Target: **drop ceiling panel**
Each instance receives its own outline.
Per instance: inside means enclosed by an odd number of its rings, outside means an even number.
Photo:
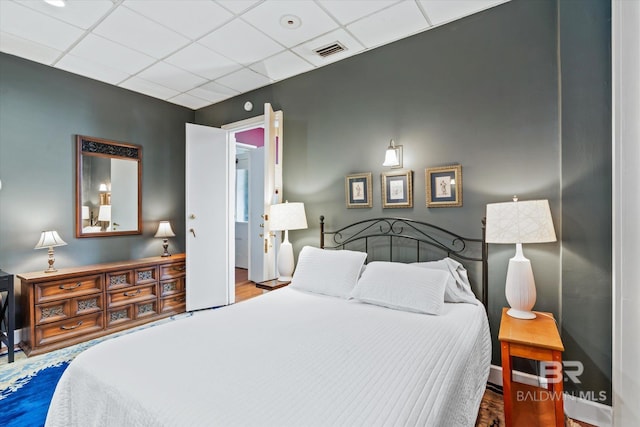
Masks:
[[[165,62],[158,62],[138,74],[142,78],[151,82],[182,92],[187,91],[195,87],[207,82],[207,80]]]
[[[354,36],[369,48],[392,42],[408,35],[416,33],[427,29],[429,25],[425,17],[415,3],[403,1],[395,5],[348,25],[347,28]]]
[[[130,75],[138,72],[156,62],[156,59],[99,36],[89,34],[84,38],[68,53],[75,56],[111,67],[125,72]]]
[[[119,7],[113,12],[101,23],[95,28],[94,33],[121,44],[159,59],[190,43],[189,39],[175,32],[170,30],[155,22],[125,7]]]
[[[320,0],[317,2],[342,24],[345,25],[350,23],[356,20],[388,7],[398,2],[400,0],[379,0],[373,1],[351,0]]]
[[[247,68],[244,68],[236,72],[235,72],[216,80],[216,82],[242,93],[250,91],[257,88],[265,86],[273,82],[272,80]]]
[[[315,3],[308,1],[271,1],[262,3],[244,14],[243,19],[274,39],[287,46],[288,48],[338,28],[338,24]],[[299,18],[300,26],[295,28],[282,25],[281,20],[287,21],[287,17],[291,17],[294,21]]]
[[[67,0],[64,8],[56,8],[40,0],[0,0],[0,51],[38,62],[191,108],[199,108],[231,97],[354,55],[448,22],[506,2],[502,0]],[[340,42],[348,50],[323,58],[312,51]],[[300,20],[300,26],[280,25],[283,17]]]
[[[240,19],[236,19],[228,24],[199,40],[199,43],[243,65],[248,65],[279,52],[285,48],[250,25]]]
[[[69,0],[64,8],[56,7],[49,4],[41,0],[17,0],[18,3],[25,6],[52,17],[85,30],[91,27],[102,18],[110,9],[114,7],[114,3],[109,0]],[[3,4],[6,0],[0,0]]]
[[[84,31],[76,27],[58,20],[34,10],[13,2],[2,0],[0,2],[0,29],[4,32],[59,50],[64,50],[68,48],[84,34]]]
[[[311,64],[290,51],[285,51],[253,65],[250,68],[259,73],[266,76],[275,81],[281,80],[299,74],[309,71],[314,68]]]
[[[197,43],[193,43],[185,48],[170,56],[164,61],[205,78],[212,80],[242,68],[241,65]]]
[[[192,0],[183,0],[179,2],[162,0],[126,0],[123,4],[127,7],[174,31],[194,40],[202,36],[233,18],[233,14],[212,1]]]
[[[112,84],[116,84],[126,79],[130,75],[125,72],[108,67],[102,64],[98,63],[71,55],[65,55],[61,60],[57,62],[56,67],[76,74],[80,74],[97,80]]]
[[[0,32],[0,51],[28,59],[29,60],[49,65],[51,65],[62,53],[61,51],[12,35],[8,33]]]

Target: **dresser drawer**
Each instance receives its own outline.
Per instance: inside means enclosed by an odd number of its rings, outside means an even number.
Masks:
[[[107,324],[107,328],[115,327],[123,323],[126,323],[138,319],[143,319],[148,317],[152,317],[158,314],[157,305],[157,300],[153,299],[136,303],[129,304],[113,308],[108,310],[106,318]]]
[[[164,297],[180,293],[184,293],[185,289],[185,281],[184,277],[175,278],[168,280],[164,280],[160,282],[160,296]]]
[[[140,268],[135,270],[135,284],[140,285],[152,283],[157,283],[158,271],[156,266],[152,266],[150,267]]]
[[[35,327],[35,341],[36,345],[45,345],[87,334],[93,332],[99,331],[103,329],[103,312],[98,312],[92,314],[78,317],[58,322],[43,325]]]
[[[108,290],[114,289],[125,288],[133,286],[135,282],[134,277],[134,270],[127,270],[125,271],[109,272],[105,274],[106,279],[106,285]]]
[[[34,313],[36,324],[44,324],[64,320],[73,317],[102,311],[103,307],[103,298],[102,294],[94,294],[85,296],[36,305]]]
[[[62,299],[66,299],[90,294],[103,291],[102,275],[92,275],[90,276],[84,276],[60,281],[36,283],[34,287],[35,293],[35,303],[38,304]]]
[[[145,301],[146,300],[155,299],[157,295],[156,290],[158,285],[154,284],[132,288],[129,288],[118,291],[109,291],[107,294],[107,306],[110,307],[124,304],[128,304]]]
[[[177,277],[181,277],[185,275],[186,269],[185,262],[178,262],[170,264],[160,265],[160,280],[165,280]]]
[[[185,311],[185,304],[186,298],[184,293],[180,293],[182,294],[177,294],[172,296],[161,299],[160,313],[164,313],[171,312],[180,313]]]

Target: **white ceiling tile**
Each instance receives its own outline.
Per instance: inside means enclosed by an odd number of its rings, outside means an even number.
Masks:
[[[291,49],[303,58],[317,66],[322,66],[346,58],[364,50],[364,48],[360,43],[344,30],[340,29],[322,36],[304,44]],[[326,57],[322,57],[315,53],[313,50],[327,46],[336,42],[340,42],[347,50]]]
[[[193,89],[187,93],[192,95],[209,101],[212,103],[221,101],[239,94],[240,92],[221,85],[214,82],[210,82],[206,84]]]
[[[206,106],[210,104],[210,102],[183,92],[182,94],[178,95],[175,97],[167,99],[167,101],[195,110]]]
[[[246,10],[250,7],[260,2],[260,0],[217,0],[216,3],[220,4],[232,12],[238,14]]]
[[[236,72],[235,72],[216,80],[216,82],[236,90],[242,93],[261,87],[265,86],[273,82],[270,79],[247,68],[244,68]]]
[[[207,80],[167,63],[163,62],[159,62],[139,73],[138,76],[144,79],[181,92],[187,91],[206,82]]]
[[[351,0],[317,0],[321,5],[327,9],[329,13],[333,16],[342,24],[348,24],[356,20],[390,6],[395,3],[398,3],[398,0],[379,0],[373,1]]]
[[[314,68],[313,66],[290,51],[285,51],[253,65],[250,68],[259,73],[267,76],[273,80],[277,81],[299,74],[306,72]]]
[[[147,81],[137,76],[133,76],[120,84],[119,86],[137,92],[161,99],[167,99],[175,96],[180,93],[177,91],[152,82]]]
[[[233,15],[225,9],[212,1],[194,0],[169,1],[164,0],[125,0],[124,5],[149,18],[173,30],[194,40],[200,37],[233,18]]]
[[[143,54],[101,37],[89,34],[77,45],[69,52],[75,56],[103,64],[128,73],[129,75],[134,74],[155,62],[155,58]]]
[[[230,23],[199,40],[199,43],[243,65],[247,65],[265,58],[285,49],[279,44],[267,37],[262,33],[240,19],[235,19]]]
[[[16,3],[4,0],[0,0],[1,13],[0,14],[0,31],[4,32],[56,49],[64,51],[83,35],[84,31],[78,28]]]
[[[389,8],[383,10],[361,20],[354,22],[346,27],[357,38],[369,48],[385,44],[421,31],[427,29],[429,25],[415,2],[403,1]]]
[[[189,46],[179,51],[173,55],[164,60],[169,63],[198,75],[212,80],[242,68],[240,64],[230,60],[197,43],[194,43]]]
[[[0,31],[0,51],[27,59],[33,61],[45,64],[50,65],[61,55],[61,51],[6,33]]]
[[[83,0],[67,0],[65,7],[55,7],[41,0],[15,0],[19,3],[55,18],[83,29],[87,29],[91,27],[107,13],[115,4],[109,0],[93,0],[89,1]]]
[[[190,40],[124,7],[120,7],[113,12],[101,23],[95,28],[94,33],[159,59],[175,51],[179,48],[188,44]]]
[[[419,0],[428,17],[433,25],[437,25],[467,16],[477,12],[503,3],[509,0]]]
[[[87,77],[112,84],[116,84],[130,76],[127,73],[105,66],[101,64],[70,55],[66,55],[58,61],[55,67],[64,70]]]
[[[286,46],[291,47],[338,28],[338,24],[315,3],[310,1],[273,0],[264,2],[244,14],[243,19]],[[300,19],[301,25],[297,28],[289,28],[281,25],[282,18],[291,14]]]

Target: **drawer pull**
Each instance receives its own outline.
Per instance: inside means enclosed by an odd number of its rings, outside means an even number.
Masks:
[[[59,289],[64,290],[72,290],[77,288],[81,286],[83,284],[80,282],[78,282],[74,285],[68,286],[68,287],[64,285],[60,285],[59,288]]]
[[[134,292],[124,292],[124,294],[123,295],[127,297],[132,297],[140,294],[142,290],[138,289]]]
[[[60,326],[60,329],[63,330],[72,330],[77,328],[83,324],[83,321],[79,321],[76,325],[72,326],[63,326],[65,325]]]
[[[186,270],[186,266],[181,266],[179,267],[175,267],[173,268],[175,271],[182,272]]]

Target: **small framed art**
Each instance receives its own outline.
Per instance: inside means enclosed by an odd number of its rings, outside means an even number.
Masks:
[[[426,207],[458,207],[462,206],[462,170],[461,165],[453,165],[449,166],[429,168],[425,169],[426,191]]]
[[[412,179],[413,171],[409,170],[403,170],[401,171],[386,172],[381,174],[382,192],[382,202],[383,208],[413,208],[413,190]]]
[[[346,204],[347,208],[372,208],[372,174],[370,173],[363,173],[348,175],[345,179],[345,184]]]

